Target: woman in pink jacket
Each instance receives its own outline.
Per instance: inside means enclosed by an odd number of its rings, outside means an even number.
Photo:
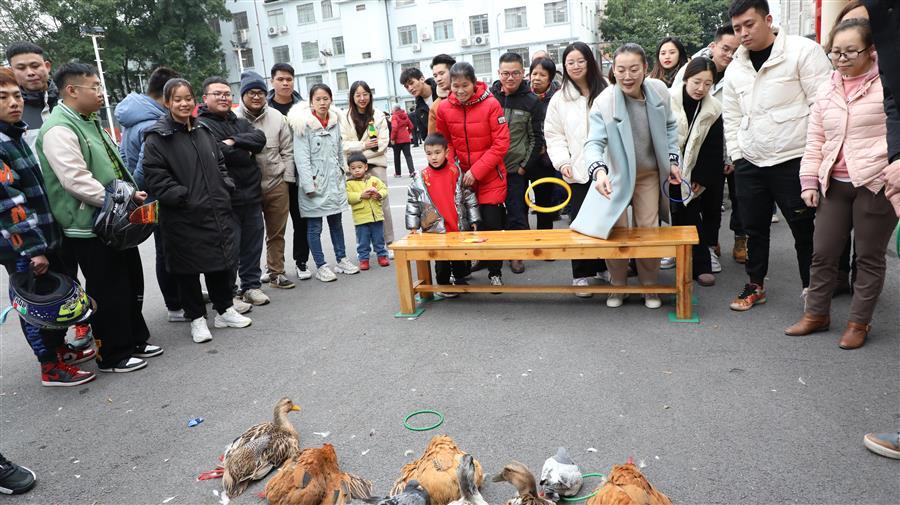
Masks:
[[[858,268],[848,322],[839,344],[842,349],[856,349],[865,343],[873,313],[884,283],[887,245],[897,222],[897,217],[885,192],[884,170],[888,166],[885,115],[883,107],[883,92],[871,30],[866,19],[847,19],[835,29],[830,57],[836,68],[831,79],[820,87],[809,120],[807,144],[800,171],[802,198],[809,207],[817,207],[811,277],[804,314],[800,321],[785,330],[786,335],[798,336],[828,330],[830,323],[830,304],[838,277],[838,262],[852,227],[855,231],[855,245]]]

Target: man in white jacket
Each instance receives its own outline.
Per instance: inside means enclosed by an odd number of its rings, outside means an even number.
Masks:
[[[774,32],[767,0],[733,0],[728,14],[741,44],[726,72],[723,107],[724,125],[728,154],[735,166],[735,182],[742,221],[749,238],[746,270],[750,280],[730,306],[735,311],[745,311],[766,301],[764,282],[767,276],[772,205],[777,204],[787,218],[794,240],[804,293],[809,283],[809,270],[812,256],[814,209],[806,207],[800,196],[799,166],[806,142],[807,120],[818,86],[830,76],[831,66],[822,48],[808,39]]]

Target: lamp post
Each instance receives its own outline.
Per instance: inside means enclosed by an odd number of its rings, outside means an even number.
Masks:
[[[105,36],[105,30],[103,27],[95,26],[93,27],[80,27],[80,33],[82,37],[91,37],[101,86],[103,90],[104,103],[110,132],[110,136],[115,143],[117,143],[116,138],[113,117],[103,71],[102,66],[102,62],[100,56],[100,48],[97,39]]]

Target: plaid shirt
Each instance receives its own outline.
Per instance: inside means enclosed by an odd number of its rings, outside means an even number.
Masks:
[[[26,126],[24,122],[13,124],[0,122],[0,205],[0,262],[6,263],[21,257],[29,258],[42,255],[60,245],[61,233],[52,216],[45,189],[42,173],[36,157],[24,140]]]

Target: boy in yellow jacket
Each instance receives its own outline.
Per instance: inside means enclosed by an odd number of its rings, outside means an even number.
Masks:
[[[368,270],[370,252],[374,248],[380,266],[385,267],[390,265],[384,237],[384,216],[380,201],[387,196],[388,190],[383,181],[367,173],[368,169],[367,159],[362,152],[353,152],[348,157],[348,164],[350,172],[350,177],[346,184],[349,205],[351,205],[356,232],[358,260],[361,270]]]

